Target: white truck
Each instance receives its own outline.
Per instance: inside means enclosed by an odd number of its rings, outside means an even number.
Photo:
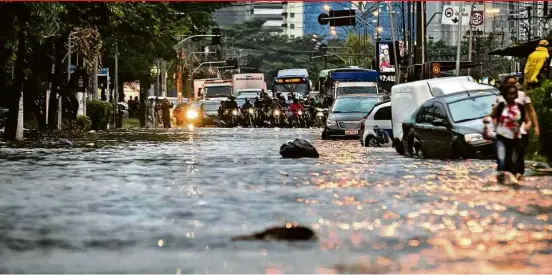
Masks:
[[[247,74],[233,74],[233,92],[235,96],[239,95],[241,90],[266,90],[266,84],[263,73],[251,73]]]
[[[218,80],[214,80],[204,81],[203,88],[199,95],[199,98],[209,100],[218,100],[225,101],[228,97],[232,96],[236,96],[233,91],[232,84],[232,80]]]

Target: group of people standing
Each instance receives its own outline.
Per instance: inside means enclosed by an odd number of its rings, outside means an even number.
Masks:
[[[171,128],[171,108],[173,108],[173,103],[169,100],[165,98],[160,100],[159,97],[154,98],[150,98],[147,103],[147,123],[152,127],[157,127],[157,125],[162,123],[165,128]]]
[[[518,81],[515,76],[507,76],[500,87],[501,96],[498,97],[496,102],[487,121],[491,119],[495,128],[494,134],[487,130],[484,134],[487,139],[496,139],[497,168],[498,172],[497,181],[502,184],[505,180],[505,172],[508,172],[516,176],[517,180],[523,180],[525,170],[524,155],[529,142],[529,138],[528,131],[533,128],[534,135],[538,137],[540,134],[540,128],[536,112],[532,104],[531,99],[522,89],[522,85]],[[549,57],[547,48],[548,44],[547,40],[542,40],[534,53],[529,56],[527,64],[524,73],[525,78],[524,85],[527,89],[532,89],[538,86],[539,81],[538,77],[542,67],[543,60],[547,60]]]

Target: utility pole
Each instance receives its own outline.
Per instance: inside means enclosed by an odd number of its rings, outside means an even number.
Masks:
[[[156,74],[156,84],[155,95],[158,97],[160,94],[160,63],[159,59],[156,59],[156,69],[157,67]]]
[[[461,51],[462,33],[463,9],[464,7],[462,2],[460,2],[459,9],[460,16],[459,17],[457,33],[457,45],[456,64],[456,75],[459,76],[460,74],[460,63]]]
[[[529,6],[525,9],[527,9],[528,20],[529,24],[528,29],[528,42],[531,41],[532,37],[532,24],[533,26],[532,17],[532,8],[533,7]],[[493,25],[494,23],[494,16],[493,18]]]
[[[118,97],[119,93],[118,88],[119,88],[118,83],[118,57],[119,53],[118,50],[118,46],[116,43],[115,48],[115,62],[114,89],[113,95],[114,109],[114,124],[116,129],[118,125],[118,122],[117,124],[119,114],[118,101]]]
[[[393,46],[393,52],[395,59],[395,82],[396,84],[400,84],[400,76],[399,57],[397,50],[396,36],[394,26],[394,18],[393,13],[392,6],[391,2],[388,2],[389,15],[392,38]]]
[[[423,9],[423,1],[419,1],[415,3],[416,7],[416,60],[415,64],[424,64],[425,60],[425,12]]]
[[[92,99],[97,99],[98,81],[98,56],[95,56],[94,58],[92,72],[93,72],[92,85]]]
[[[473,39],[472,20],[472,18],[470,18],[468,25],[469,25],[469,42],[468,57],[468,61],[470,62],[472,61],[472,57]],[[470,17],[474,17],[473,16],[473,12],[474,8],[476,2],[472,2],[474,3],[471,6],[470,13]],[[468,75],[471,76],[471,68],[469,68],[468,71]]]

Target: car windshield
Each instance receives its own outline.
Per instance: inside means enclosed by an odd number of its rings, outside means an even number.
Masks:
[[[450,103],[448,105],[451,115],[452,120],[455,122],[462,122],[481,118],[487,116],[491,112],[493,104],[495,104],[497,96],[495,95],[489,95],[487,96],[483,96],[468,98],[458,101]]]
[[[303,95],[307,94],[308,86],[307,84],[276,84],[274,87],[274,92],[287,93],[291,93],[291,92]]]
[[[204,91],[205,95],[207,98],[212,97],[231,96],[232,94],[232,88],[229,86],[213,86],[209,87],[205,87]]]
[[[260,96],[256,93],[240,93],[242,94],[238,95],[237,99],[254,98]]]
[[[370,86],[364,86],[360,87],[338,87],[336,92],[338,96],[341,95],[360,94],[377,94],[378,92],[376,87]]]
[[[203,109],[206,111],[217,111],[220,105],[221,104],[203,104]]]
[[[332,108],[332,113],[368,113],[374,106],[374,105],[381,100],[377,97],[346,97],[342,98],[337,98]]]

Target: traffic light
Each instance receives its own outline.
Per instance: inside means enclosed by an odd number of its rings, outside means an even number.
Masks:
[[[213,28],[212,31],[212,35],[216,35],[218,36],[213,36],[211,42],[212,40],[212,45],[220,45],[221,43],[221,29],[219,28]]]
[[[355,10],[349,9],[351,10],[330,10],[329,13],[329,18],[330,26],[355,26],[356,24],[356,19]],[[335,17],[346,17],[344,18],[331,19]]]

